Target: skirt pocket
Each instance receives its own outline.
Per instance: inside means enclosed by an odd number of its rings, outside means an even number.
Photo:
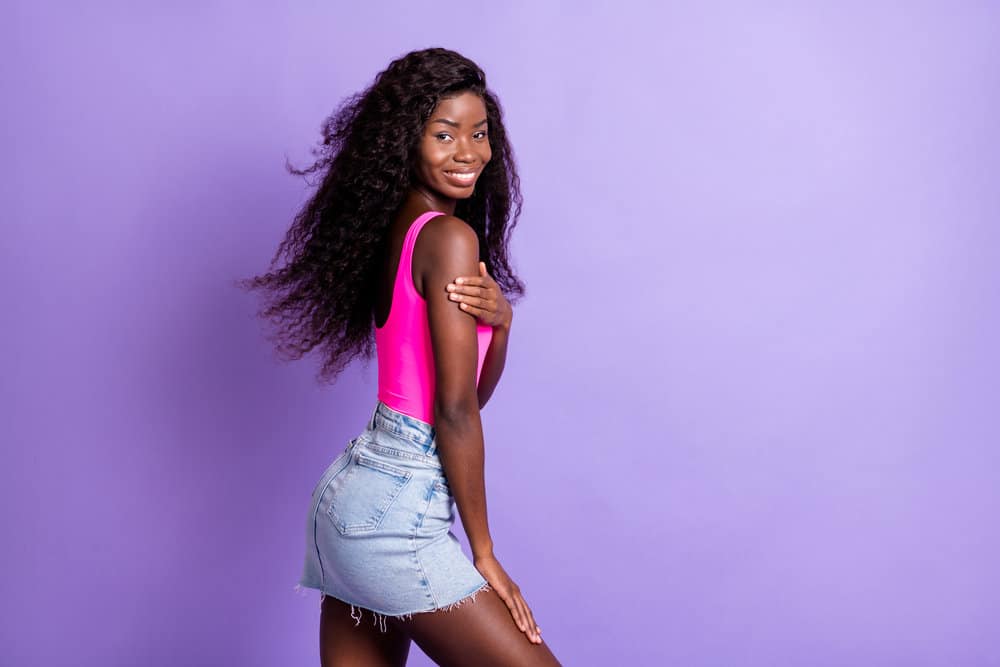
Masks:
[[[343,472],[332,480],[328,516],[338,531],[345,536],[371,532],[377,530],[386,513],[412,476],[412,472],[367,455],[360,450],[355,453],[352,461]]]

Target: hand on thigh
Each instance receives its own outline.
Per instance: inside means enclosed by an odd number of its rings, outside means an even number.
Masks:
[[[471,664],[480,667],[551,667],[560,665],[543,639],[540,644],[534,644],[517,626],[507,606],[494,590],[490,589],[478,593],[475,598],[449,610],[414,614],[408,619],[391,621],[406,632],[430,658],[443,667],[466,667]]]

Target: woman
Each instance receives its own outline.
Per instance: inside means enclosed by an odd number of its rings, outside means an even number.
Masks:
[[[520,590],[498,561],[488,527],[484,481],[484,448],[480,414],[502,374],[512,317],[510,297],[522,296],[525,289],[508,264],[510,234],[520,212],[519,181],[498,102],[477,65],[454,51],[433,48],[410,53],[392,62],[365,91],[348,99],[323,125],[324,142],[312,166],[295,174],[321,173],[316,195],[301,209],[271,265],[284,255],[288,265],[246,282],[272,298],[262,314],[279,324],[278,347],[295,359],[317,347],[324,353],[320,379],[333,379],[353,357],[371,358],[373,337],[378,359],[378,400],[365,428],[328,467],[314,490],[307,519],[305,564],[299,586],[321,590],[320,652],[323,665],[404,665],[412,640],[441,665],[557,665]],[[457,505],[474,555],[470,562],[451,530]],[[370,624],[359,623],[366,610],[373,616]]]

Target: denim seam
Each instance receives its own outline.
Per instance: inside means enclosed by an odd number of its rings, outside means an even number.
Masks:
[[[381,430],[388,433],[393,436],[406,440],[420,447],[428,447],[430,443],[426,443],[423,439],[419,439],[410,435],[399,428],[376,422],[374,430]]]
[[[325,570],[321,553],[318,543],[317,533],[318,529],[318,519],[319,509],[318,502],[313,514],[312,526],[313,540],[312,538],[313,546],[316,551],[317,562],[320,570],[320,587],[325,589]]]
[[[398,466],[392,465],[366,455],[360,451],[358,455],[357,465],[372,468],[393,476],[400,478],[404,478],[408,480],[412,474],[411,472]]]
[[[427,502],[418,522],[414,526],[411,536],[411,548],[414,558],[417,563],[423,578],[427,583],[426,585],[432,599],[433,605],[435,609],[439,608],[438,598],[435,594],[429,578],[420,561],[419,552],[416,546],[416,536],[423,523],[433,498],[433,494],[428,494]]]
[[[405,427],[393,420],[379,414],[372,423],[374,427],[373,430],[381,430],[403,439],[411,442],[422,447],[427,447],[430,443],[425,442],[427,437],[419,438],[410,433],[414,430],[420,430],[415,427]],[[430,440],[434,440],[433,435]]]
[[[365,444],[365,448],[374,451],[388,455],[411,460],[417,461],[440,472],[441,466],[434,464],[431,457],[424,455],[410,453],[402,450],[372,442]]]
[[[377,406],[373,416],[377,415],[381,419],[389,422],[404,423],[415,428],[429,429],[433,428],[433,424],[417,417],[399,411],[380,400],[381,406]],[[384,407],[384,410],[379,410],[380,407]],[[413,425],[408,422],[415,422]]]
[[[350,463],[351,457],[350,455],[345,458],[340,468],[323,483],[319,483],[322,488],[315,494],[315,507],[313,511],[312,521],[313,545],[316,551],[317,561],[320,571],[320,585],[325,588],[325,569],[323,565],[322,555],[319,546],[317,537],[320,500],[334,478],[342,472]],[[354,442],[348,447],[347,452],[354,446]]]
[[[411,437],[404,434],[402,425],[395,421],[379,416],[374,421],[374,430],[382,430],[399,435],[402,437]]]

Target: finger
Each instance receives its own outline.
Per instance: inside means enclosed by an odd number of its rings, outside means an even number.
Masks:
[[[528,628],[527,619],[519,593],[515,591],[511,593],[511,604],[514,611],[513,615],[517,626],[522,632],[526,632]]]
[[[480,276],[460,276],[455,279],[454,284],[460,286],[467,286],[471,285],[478,286],[482,286],[486,284],[484,277]]]
[[[491,302],[471,297],[452,298],[451,301],[460,307],[463,311],[480,317],[489,318],[492,323],[497,313],[495,302]]]
[[[532,628],[529,619],[529,614],[526,604],[521,596],[517,594],[517,602],[521,617],[523,621],[521,625],[521,630],[530,637],[532,632]]]
[[[519,596],[519,603],[522,608],[522,613],[525,620],[525,633],[532,641],[541,640],[535,629],[535,624],[529,607],[523,596]]]
[[[480,274],[484,279],[485,283],[488,284],[495,283],[492,277],[489,273],[486,266],[485,262],[480,261]]]
[[[446,291],[450,294],[456,294],[472,296],[496,300],[496,292],[495,288],[488,286],[483,286],[471,284],[461,284],[457,285],[453,283],[449,283],[446,287]]]
[[[490,310],[490,301],[481,297],[473,296],[469,295],[452,293],[448,296],[450,300],[456,302],[467,303],[478,308],[485,310]],[[495,309],[495,301],[494,304],[494,311]]]
[[[492,289],[487,287],[482,287],[471,285],[449,285],[446,290],[451,294],[467,295],[482,298],[491,298],[492,294]]]
[[[540,639],[540,628],[539,628],[531,610],[525,602],[529,628],[531,628],[536,638]]]
[[[510,594],[507,598],[503,598],[508,607],[514,621],[519,630],[523,631],[524,626],[524,622],[521,617],[521,613],[514,595]]]
[[[479,319],[481,318],[485,319],[490,317],[490,312],[463,302],[459,304],[461,310]]]
[[[449,291],[461,290],[465,288],[472,288],[482,290],[490,289],[490,284],[480,277],[458,277],[453,283],[449,283],[447,287]]]
[[[469,275],[456,277],[456,284],[467,284],[492,285],[496,284],[495,281],[489,273],[482,269],[479,274],[479,275],[474,276]]]

